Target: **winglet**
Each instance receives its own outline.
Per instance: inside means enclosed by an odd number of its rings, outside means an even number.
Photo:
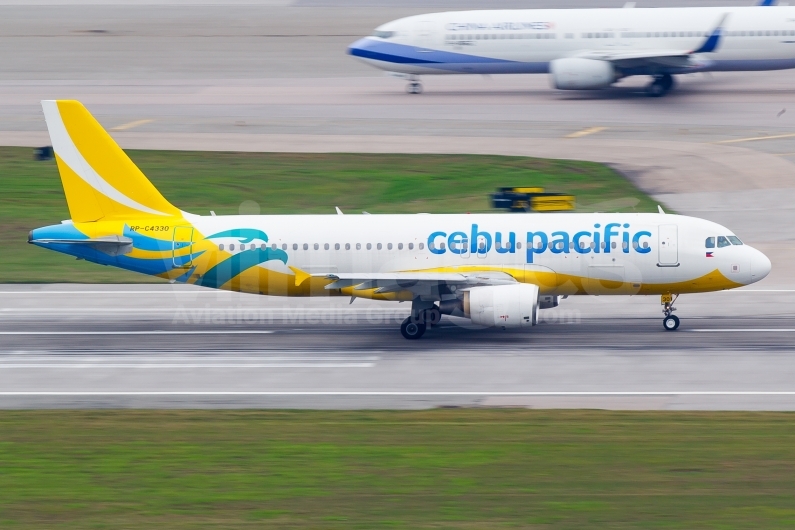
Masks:
[[[300,286],[303,282],[311,276],[310,274],[296,267],[292,266],[287,266],[295,273],[295,285],[296,287]]]
[[[758,6],[775,6],[777,2],[777,0],[761,0],[758,4]]]
[[[662,209],[661,205],[658,204],[658,213],[661,214],[665,214],[664,210]]]
[[[343,213],[339,207],[335,207],[335,208],[337,215],[343,215]]]
[[[730,13],[725,13],[720,20],[715,28],[699,48],[690,52],[691,54],[702,53],[708,53],[715,52],[719,47],[724,25]]]

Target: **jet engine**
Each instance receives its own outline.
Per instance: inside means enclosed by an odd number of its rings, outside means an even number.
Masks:
[[[492,327],[516,328],[529,327],[538,323],[538,313],[539,289],[537,285],[527,284],[506,285],[475,287],[465,291],[463,301],[463,309],[464,315],[470,318],[473,324]]]
[[[606,61],[581,58],[564,58],[553,60],[550,64],[552,86],[557,89],[568,90],[581,90],[598,89],[608,87],[616,81],[617,75],[612,64]]]

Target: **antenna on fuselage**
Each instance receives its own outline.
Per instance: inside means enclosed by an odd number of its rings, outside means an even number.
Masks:
[[[662,209],[661,205],[658,204],[658,213],[661,214],[665,214],[664,210]]]

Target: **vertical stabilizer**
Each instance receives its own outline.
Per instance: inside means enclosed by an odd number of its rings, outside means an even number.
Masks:
[[[44,100],[42,104],[58,167],[72,220],[78,222],[149,217],[163,217],[180,215],[180,211],[168,202],[80,102],[67,100]]]

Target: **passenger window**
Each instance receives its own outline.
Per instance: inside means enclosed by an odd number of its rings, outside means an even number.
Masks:
[[[366,246],[367,250],[371,250],[372,249],[372,245],[373,244],[369,243],[368,242]]]
[[[649,244],[648,242],[644,242],[643,244],[643,248],[645,249],[649,248]]]
[[[595,242],[591,242],[590,244],[590,248],[595,250],[596,246]]]
[[[379,243],[377,245],[377,250],[382,250],[382,245],[383,244]]]
[[[393,247],[392,243],[390,243],[387,245],[387,249],[389,250],[392,250]]]
[[[419,243],[418,248],[419,250],[423,250],[424,248],[424,243]],[[413,248],[413,243],[409,243],[410,249]]]
[[[304,243],[303,246],[303,250],[306,250],[304,251],[308,250],[308,244]]]
[[[293,244],[293,250],[298,250],[298,244]]]
[[[705,248],[715,248],[715,237],[707,237],[705,243]]]
[[[315,251],[316,250],[319,250],[319,244],[317,243],[315,243],[313,247]]]
[[[522,247],[522,243],[521,242],[517,242],[516,244],[516,248],[519,249],[523,248]]]
[[[282,250],[287,250],[287,244],[285,243],[283,244],[282,245]]]
[[[234,244],[230,244],[229,246],[229,250],[232,251],[236,250],[235,249],[235,245]]]
[[[627,250],[629,247],[629,243],[625,241],[622,244],[622,249]]]
[[[733,244],[731,245],[743,245],[742,241],[740,239],[735,236],[727,236],[728,240]]]
[[[222,251],[224,250],[224,244],[219,244],[219,250]]]
[[[617,247],[617,243],[615,242],[611,242],[611,247],[612,249],[616,249]]]
[[[606,244],[604,241],[600,243],[602,244],[600,245],[602,250],[606,249]]]
[[[272,250],[276,250],[277,248],[277,244],[273,243],[271,246]],[[263,251],[264,250],[265,250],[267,246],[264,243],[262,246]]]
[[[351,248],[350,244],[348,243],[346,243],[345,246],[345,250],[350,250]]]
[[[358,243],[356,245],[356,250],[361,250],[361,245],[362,244]]]
[[[398,246],[398,250],[402,250],[403,248],[403,243],[399,243]]]
[[[341,244],[337,243],[335,245],[335,250],[340,250],[340,245]]]
[[[717,240],[717,244],[718,248],[721,248],[726,247],[731,245],[727,238],[723,236],[719,236]]]
[[[441,242],[443,243],[440,243],[440,250],[445,250],[445,243]]]
[[[330,247],[328,243],[324,244],[324,250],[329,250]]]
[[[411,250],[415,249],[414,248],[414,244],[413,243],[409,243],[408,245],[408,249]]]

